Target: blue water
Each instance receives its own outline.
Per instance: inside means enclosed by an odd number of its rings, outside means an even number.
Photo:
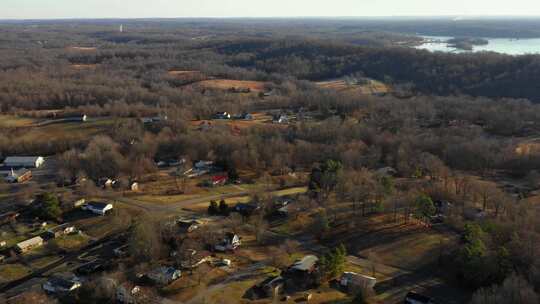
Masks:
[[[475,46],[472,52],[477,52],[487,51],[513,55],[536,54],[540,54],[540,38],[530,39],[519,39],[497,38],[484,38],[489,41],[489,45]],[[471,52],[450,47],[444,42],[454,37],[432,36],[421,36],[428,40],[430,40],[415,48],[430,50],[434,52],[437,51],[459,53],[464,53]]]

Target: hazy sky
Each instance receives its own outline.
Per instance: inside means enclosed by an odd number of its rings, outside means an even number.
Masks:
[[[315,16],[393,16],[398,15],[405,16],[434,15],[531,15],[540,16],[540,0],[386,0],[208,0],[0,0],[0,19],[69,18],[110,18],[163,17],[262,17]]]

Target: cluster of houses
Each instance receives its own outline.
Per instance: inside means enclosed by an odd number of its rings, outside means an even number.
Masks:
[[[226,112],[216,112],[212,117],[212,119],[219,120],[227,120],[231,119],[238,120],[253,120],[253,115],[245,112],[240,114],[232,115],[230,113]]]
[[[17,253],[22,254],[26,253],[36,248],[38,248],[44,245],[46,241],[52,239],[60,237],[66,235],[75,234],[80,231],[74,227],[68,224],[64,224],[47,230],[39,236],[36,236],[21,242],[17,243],[14,248]]]
[[[253,287],[250,295],[252,298],[267,297],[274,297],[289,292],[304,291],[316,287],[319,283],[319,260],[317,256],[313,255],[306,255],[301,259],[296,261],[286,269],[282,271],[280,275],[270,277]],[[376,278],[352,272],[345,272],[338,278],[337,282],[342,289],[353,294],[360,290],[365,290],[372,289],[377,282]]]
[[[0,176],[2,176],[5,182],[10,183],[22,183],[27,181],[32,178],[32,174],[31,169],[36,169],[41,167],[45,164],[45,159],[41,156],[10,156],[5,158],[3,162],[0,166]]]

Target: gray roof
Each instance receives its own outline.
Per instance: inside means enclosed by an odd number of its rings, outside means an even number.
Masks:
[[[296,262],[291,266],[292,269],[302,271],[308,271],[312,269],[318,261],[319,260],[316,256],[312,255],[308,255]]]
[[[41,157],[39,156],[8,156],[4,161],[5,163],[12,162],[18,162],[16,163],[23,162],[35,162]]]

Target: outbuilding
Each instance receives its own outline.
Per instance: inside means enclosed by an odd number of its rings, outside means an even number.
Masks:
[[[106,215],[109,211],[113,209],[113,205],[109,203],[101,202],[90,202],[88,203],[83,205],[81,209],[86,210],[92,212],[99,215]]]
[[[9,156],[5,160],[4,159],[3,166],[8,167],[12,167],[16,168],[20,167],[27,168],[38,168],[42,166],[44,164],[45,160],[42,156]]]
[[[39,236],[32,238],[16,244],[15,248],[17,252],[21,253],[25,253],[35,248],[42,246],[44,242],[43,238]]]

